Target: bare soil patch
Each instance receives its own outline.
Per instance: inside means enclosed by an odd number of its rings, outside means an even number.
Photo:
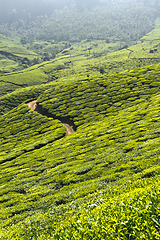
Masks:
[[[28,107],[32,109],[31,110],[35,111],[37,106],[36,100],[28,103],[27,102]]]

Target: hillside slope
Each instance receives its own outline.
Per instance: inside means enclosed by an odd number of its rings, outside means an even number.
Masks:
[[[113,76],[97,78],[90,80],[85,79],[71,84],[64,84],[51,87],[39,96],[37,103],[42,106],[43,114],[37,113],[29,109],[28,106],[23,104],[9,112],[0,118],[1,130],[1,153],[0,157],[1,165],[1,187],[0,191],[1,197],[1,220],[6,227],[21,221],[29,215],[33,215],[42,210],[46,211],[62,204],[67,204],[73,200],[81,198],[98,190],[103,189],[109,184],[113,182],[115,187],[123,177],[126,181],[133,178],[135,182],[139,179],[151,178],[160,174],[159,150],[159,127],[160,109],[159,82],[158,78],[159,72],[159,65],[131,71],[125,74],[117,74]],[[51,120],[57,118],[61,119],[67,116],[71,118],[77,127],[76,132],[68,136],[65,136],[65,129],[59,120]],[[52,118],[44,117],[50,113]]]
[[[0,239],[4,240],[11,239],[15,240],[38,239],[100,239],[160,239],[159,229],[160,203],[160,137],[160,86],[159,41],[157,37],[159,26],[157,21],[156,29],[135,45],[117,51],[111,50],[107,44],[102,41],[98,42],[97,53],[102,45],[105,49],[100,50],[103,55],[92,58],[92,49],[87,54],[83,50],[96,43],[83,41],[74,45],[74,49],[68,49],[68,54],[60,53],[59,58],[33,66],[20,72],[6,74],[0,77],[1,85],[0,110]],[[65,124],[72,125],[74,130],[70,135],[66,134]],[[155,45],[157,44],[156,51],[150,52]],[[33,102],[37,104],[35,109],[31,106]],[[105,55],[105,50],[110,52]],[[102,66],[104,71],[99,71]],[[12,84],[15,88],[10,88]]]

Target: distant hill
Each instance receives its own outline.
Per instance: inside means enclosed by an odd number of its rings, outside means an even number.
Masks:
[[[33,20],[38,16],[45,15],[49,16],[53,14],[55,12],[54,11],[63,9],[65,7],[71,7],[71,5],[75,5],[76,8],[81,11],[85,9],[86,8],[90,9],[100,4],[100,0],[94,0],[90,1],[90,0],[85,1],[73,0],[75,1],[69,0],[63,0],[59,1],[51,0],[45,0],[47,1],[42,0],[38,1],[34,0],[22,1],[17,0],[11,1],[13,0],[8,0],[6,1],[1,3],[0,16],[0,23],[8,23],[10,24],[15,22],[21,19],[29,21]]]

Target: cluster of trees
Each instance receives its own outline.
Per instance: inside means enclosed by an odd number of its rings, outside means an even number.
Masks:
[[[88,1],[82,0],[59,0],[61,1],[55,0],[45,0],[47,1],[42,0],[36,1],[38,0],[19,1],[21,0],[6,0],[1,3],[0,14],[0,23],[10,23],[10,24],[20,19],[30,21],[41,15],[45,15],[49,16],[52,15],[55,10],[60,10],[67,6],[68,7],[72,6],[70,5],[75,5],[77,9],[81,11],[85,8],[91,9],[92,8],[99,4],[100,4],[100,0],[86,0]]]
[[[61,10],[65,7],[68,7],[75,6],[78,11],[82,11],[86,9],[91,9],[99,5],[99,6],[106,5],[108,6],[120,4],[133,4],[137,5],[140,4],[158,9],[160,9],[160,0],[155,0],[151,1],[147,0],[97,0],[30,0],[26,1],[14,0],[7,0],[2,2],[1,1],[0,16],[0,23],[8,23],[10,24],[21,19],[25,21],[30,21],[34,20],[37,16],[44,15],[42,16],[46,15],[49,16],[53,14],[55,10]]]
[[[135,5],[131,8],[129,3],[125,5],[115,5],[109,8],[105,7],[106,6],[97,7],[91,10],[79,11],[73,6],[72,7],[57,11],[52,15],[50,17],[41,15],[31,22],[20,20],[10,25],[8,24],[0,24],[0,33],[5,34],[5,35],[10,34],[13,36],[18,36],[26,40],[26,42],[31,42],[34,40],[42,40],[46,41],[51,40],[57,42],[64,41],[73,42],[80,41],[84,39],[104,39],[108,41],[122,41],[128,43],[128,44],[132,42],[137,40],[153,29],[156,16],[156,11],[150,8],[145,7],[145,8],[141,5]]]

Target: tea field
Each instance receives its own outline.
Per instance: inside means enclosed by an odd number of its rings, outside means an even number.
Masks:
[[[127,188],[133,180],[138,184],[139,180],[142,185],[152,178],[159,182],[160,165],[159,158],[159,106],[160,101],[158,76],[159,72],[159,65],[129,71],[125,74],[119,74],[87,80],[83,79],[78,82],[71,82],[54,85],[43,91],[39,91],[38,104],[42,107],[43,115],[29,109],[25,103],[21,104],[0,117],[1,131],[1,153],[0,157],[1,165],[1,203],[2,239],[7,239],[4,232],[9,231],[11,235],[10,239],[25,239],[31,219],[35,228],[35,224],[41,224],[41,216],[43,210],[46,215],[53,207],[54,211],[64,206],[68,209],[74,202],[83,201],[85,206],[85,198],[91,194],[93,200],[109,187],[115,190],[126,182]],[[88,232],[88,225],[91,220],[85,220],[86,212],[82,218],[84,222],[80,219],[82,213],[78,207],[71,213],[79,224],[79,227],[85,223],[84,234],[89,234],[84,239],[98,233],[95,229],[93,234],[92,230]],[[140,228],[137,232],[138,236],[146,234],[154,234],[158,240],[157,224],[159,211],[152,216],[151,212],[152,225],[147,222],[151,228],[147,233]],[[72,222],[73,229],[68,232],[68,219],[66,215],[68,210],[64,210],[65,224],[62,228],[64,232],[64,239],[69,239],[69,234],[78,233],[72,239],[78,239],[82,234]],[[65,137],[65,129],[59,120],[52,119],[60,119],[67,118],[73,121],[77,129],[75,133]],[[61,233],[61,223],[52,220],[51,231],[47,230],[46,234],[55,239]],[[134,234],[122,226],[115,223],[114,236],[123,238],[123,234]],[[100,215],[105,223],[104,209],[95,206],[92,202],[94,208],[89,214],[95,225],[94,211],[100,211]],[[130,204],[137,208],[136,197],[144,199],[142,194],[135,197],[124,205],[128,209],[126,214],[130,215]],[[37,239],[45,238],[38,229],[30,232],[32,238],[36,230]],[[149,192],[159,191],[150,181]],[[112,230],[113,224],[111,224],[111,230],[104,230],[104,236],[108,236]],[[120,201],[115,209],[123,208]],[[151,197],[145,188],[146,199]],[[40,219],[38,223],[34,223],[35,216]],[[135,194],[141,193],[135,186]],[[125,218],[122,213],[118,219]],[[158,204],[158,195],[156,195],[156,204]],[[95,235],[95,239],[100,239],[99,235]],[[111,221],[119,221],[114,217]],[[11,99],[15,94],[9,94]],[[21,232],[17,226],[21,226]],[[49,118],[44,115],[50,114]],[[124,195],[120,190],[119,194]],[[135,228],[139,229],[137,224]],[[149,233],[152,228],[153,232]]]
[[[1,70],[0,83],[0,96],[1,96],[14,91],[18,88],[22,88],[37,85],[49,83],[62,82],[70,80],[77,81],[85,78],[98,76],[99,77],[104,73],[107,75],[111,73],[124,72],[129,69],[133,69],[150,65],[160,63],[159,53],[160,51],[160,41],[157,36],[159,35],[160,29],[160,21],[158,18],[155,23],[155,29],[131,46],[126,45],[126,43],[122,41],[112,42],[106,42],[106,40],[82,40],[81,42],[73,43],[71,46],[62,42],[58,43],[58,47],[59,51],[54,59],[50,61],[43,61],[42,56],[37,52],[27,53],[27,45],[22,46],[22,55],[29,60],[31,65],[27,65],[16,62],[21,60],[14,61],[6,58],[1,60],[6,66],[8,68],[13,67],[15,72],[11,72],[13,69],[9,69],[9,72]],[[3,45],[9,53],[13,53],[12,45],[19,46],[19,45],[20,39],[2,38]],[[46,52],[53,52],[53,45],[50,41],[45,48]],[[32,54],[29,56],[36,58],[36,59],[32,61],[27,54]],[[15,52],[18,56],[17,48],[14,46]],[[43,44],[42,42],[36,43],[37,44]]]
[[[159,20],[157,20],[155,29],[147,35],[142,38],[134,45],[124,48],[117,43],[107,43],[103,40],[82,41],[60,52],[55,59],[37,64],[21,71],[6,73],[0,77],[1,94],[0,101],[0,239],[4,240],[53,239],[96,239],[132,239],[160,239],[160,120],[160,87],[159,38]],[[75,132],[66,136],[65,122],[74,128]],[[36,100],[36,111],[31,110],[27,104]]]

